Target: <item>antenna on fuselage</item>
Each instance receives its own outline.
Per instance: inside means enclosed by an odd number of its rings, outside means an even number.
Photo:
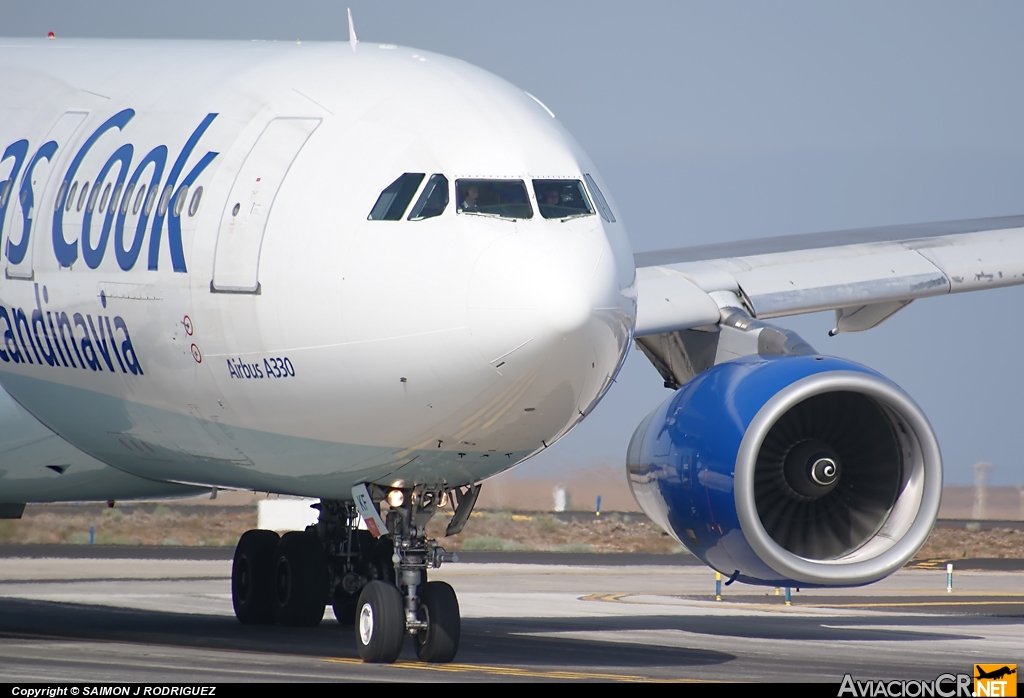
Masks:
[[[358,39],[355,31],[351,8],[347,8],[348,19],[349,41],[351,48],[355,50],[358,43]]]

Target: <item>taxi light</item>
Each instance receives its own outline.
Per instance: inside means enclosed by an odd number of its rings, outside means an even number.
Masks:
[[[390,507],[395,508],[401,507],[404,502],[404,494],[401,490],[393,489],[387,494],[387,500]]]

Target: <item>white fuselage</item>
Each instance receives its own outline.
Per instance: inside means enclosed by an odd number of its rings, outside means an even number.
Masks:
[[[539,215],[532,179],[601,180],[586,155],[543,106],[524,92],[465,62],[404,48],[368,44],[132,42],[2,40],[0,44],[0,178],[14,183],[0,210],[3,277],[0,281],[0,383],[10,396],[89,462],[152,480],[345,499],[356,482],[465,484],[486,478],[546,447],[578,423],[604,394],[626,354],[635,318],[635,270],[624,228],[596,214],[552,220]],[[367,220],[382,190],[404,173],[444,174],[453,189],[444,214],[422,220]],[[43,469],[54,456],[31,452],[13,418],[0,420],[0,453],[21,453],[0,465],[0,502],[48,499],[38,479],[67,477]],[[455,182],[460,179],[523,180],[534,216],[517,220],[457,212]],[[84,486],[71,499],[107,497]]]

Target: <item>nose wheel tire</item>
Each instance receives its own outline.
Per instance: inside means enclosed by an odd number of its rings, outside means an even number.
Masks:
[[[457,653],[461,630],[461,622],[459,605],[454,589],[444,581],[427,582],[420,591],[419,619],[427,623],[427,629],[418,631],[416,635],[418,658],[425,662],[440,663],[451,662]]]
[[[355,621],[356,642],[359,656],[366,663],[392,663],[397,659],[401,651],[405,635],[405,623],[403,597],[396,587],[383,581],[375,580],[366,585],[360,594]]]
[[[273,624],[276,620],[273,575],[279,541],[277,532],[265,530],[250,530],[242,535],[236,548],[233,561],[231,591],[235,614],[240,623],[248,625]]]
[[[313,532],[287,532],[280,540],[277,549],[277,560],[273,575],[273,588],[276,604],[276,616],[279,623],[286,626],[311,627],[318,625],[322,620],[327,602],[329,581],[327,559],[321,543]]]

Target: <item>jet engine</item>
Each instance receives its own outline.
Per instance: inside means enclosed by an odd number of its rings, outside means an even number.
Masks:
[[[777,586],[851,586],[875,582],[903,566],[923,544],[937,518],[942,486],[941,458],[935,435],[922,411],[898,386],[870,369],[842,359],[819,356],[776,356],[754,355],[713,366],[694,377],[642,421],[630,441],[627,460],[628,478],[635,498],[646,513],[698,557],[732,581]]]

